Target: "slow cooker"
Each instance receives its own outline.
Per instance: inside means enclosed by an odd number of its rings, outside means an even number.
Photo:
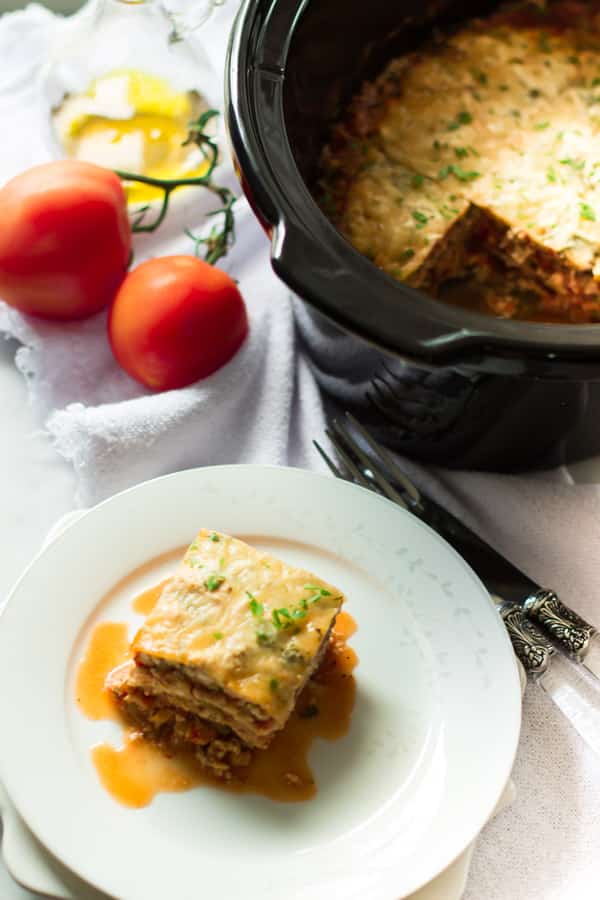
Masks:
[[[600,325],[543,324],[499,319],[445,304],[390,277],[356,251],[322,213],[312,195],[320,154],[333,121],[364,80],[375,78],[389,59],[418,46],[434,30],[492,10],[494,4],[447,0],[443,2],[369,0],[245,0],[241,6],[230,39],[226,77],[226,113],[231,146],[245,194],[271,240],[271,262],[276,273],[294,291],[297,327],[322,389],[335,403],[354,412],[379,438],[408,456],[450,467],[511,471],[556,465],[600,453]]]

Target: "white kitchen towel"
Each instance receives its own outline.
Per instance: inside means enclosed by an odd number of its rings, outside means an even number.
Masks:
[[[227,263],[247,303],[250,322],[250,335],[234,359],[212,376],[186,389],[152,394],[133,381],[115,363],[106,338],[106,314],[66,326],[23,317],[4,306],[0,311],[0,328],[23,343],[16,355],[17,364],[28,380],[32,401],[54,440],[57,449],[76,469],[78,488],[77,502],[86,506],[132,484],[166,472],[197,465],[246,461],[308,466],[315,456],[309,440],[322,432],[323,415],[319,393],[305,360],[297,353],[291,301],[286,289],[277,281],[268,264],[268,242],[243,201],[236,212],[239,239]],[[176,252],[188,252],[193,248],[190,239],[178,237]]]
[[[116,365],[107,341],[105,312],[78,324],[56,324],[23,316],[1,303],[0,330],[22,342],[15,361],[30,385],[32,403],[53,438],[58,451],[73,464],[78,477],[78,504],[89,505],[131,484],[173,470],[202,464],[248,461],[307,466],[315,459],[309,438],[322,430],[322,410],[318,391],[305,361],[297,352],[289,291],[275,278],[268,261],[269,241],[241,197],[235,210],[238,241],[223,265],[235,278],[247,303],[251,334],[232,362],[210,377],[186,389],[157,394],[144,390]],[[201,231],[207,210],[215,207],[213,196],[199,189],[175,194],[171,213],[159,232],[135,240],[135,262],[154,255],[193,252],[193,243],[183,230]],[[22,149],[33,133],[40,138],[29,152],[27,164],[52,158],[52,147],[45,132],[48,109],[40,101],[41,89],[26,83],[22,87],[24,101],[19,110],[19,124],[2,143],[2,179],[21,169]],[[44,47],[39,31],[56,27],[56,17],[34,4],[26,12],[10,14],[0,23],[11,36],[16,30],[25,53],[24,22],[30,21],[37,51]],[[205,45],[215,64],[215,76],[220,82],[232,5],[221,23],[216,19]],[[239,191],[227,157],[214,177]],[[209,86],[212,94],[222,95],[221,83]],[[0,28],[0,46],[12,44]],[[12,107],[17,90],[9,94]]]
[[[237,245],[223,265],[239,281],[250,315],[250,337],[232,362],[211,377],[189,388],[156,395],[143,390],[116,366],[105,338],[105,314],[80,323],[57,325],[24,317],[0,303],[0,330],[21,342],[15,361],[28,381],[30,399],[59,451],[76,468],[79,504],[87,505],[146,478],[189,466],[230,462],[266,462],[316,467],[320,464],[309,443],[324,430],[323,410],[314,378],[296,343],[289,291],[273,276],[268,259],[268,242],[244,201],[239,201]],[[590,900],[597,897],[600,878],[600,764],[537,688],[531,685],[526,694],[523,733],[514,774],[519,800],[486,827],[476,849],[466,900]],[[567,601],[600,623],[598,548],[600,544],[600,488],[575,486],[564,472],[518,477],[434,471],[409,466],[417,481],[543,584],[556,588]],[[39,89],[31,77],[4,94],[0,78],[0,114],[13,116],[0,142],[0,180],[51,155]],[[191,242],[182,235],[185,226],[198,230],[209,206],[201,191],[181,193],[168,220],[157,234],[135,241],[136,261],[158,253],[191,252]],[[47,11],[33,6],[26,12],[0,18],[0,68],[5,48],[12,48],[13,62],[43,60],[45,43],[56,23]],[[222,72],[228,29],[237,4],[230,0],[201,34],[217,72]],[[235,183],[226,164],[219,175]]]

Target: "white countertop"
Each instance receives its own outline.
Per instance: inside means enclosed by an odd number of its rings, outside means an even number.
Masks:
[[[0,543],[0,597],[4,597],[39,546],[52,524],[74,505],[74,478],[71,470],[56,453],[28,405],[26,388],[23,379],[14,366],[15,343],[0,339],[0,396],[2,400],[3,439],[0,444],[0,462],[3,521],[2,539]],[[0,859],[0,900],[30,900],[38,896],[22,889],[15,884]],[[570,468],[577,481],[600,481],[600,460],[596,459]]]
[[[0,495],[2,499],[2,529],[0,545],[0,597],[4,598],[56,519],[73,506],[74,480],[70,469],[57,455],[28,407],[25,383],[13,362],[16,345],[0,337],[0,387],[2,427],[0,446]],[[0,861],[0,900],[27,900],[36,896],[18,887],[7,873],[4,863]]]

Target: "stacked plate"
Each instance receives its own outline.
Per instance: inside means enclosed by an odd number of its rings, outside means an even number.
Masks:
[[[256,466],[227,466],[186,471],[148,482],[114,497],[74,520],[35,558],[13,590],[0,623],[0,678],[6,687],[0,698],[0,775],[8,796],[3,802],[5,859],[14,876],[28,887],[58,897],[99,897],[98,891],[125,900],[197,899],[199,889],[226,898],[322,900],[327,895],[359,900],[396,900],[419,891],[418,897],[457,899],[463,888],[470,846],[504,794],[516,752],[520,723],[520,678],[507,635],[484,587],[458,555],[429,528],[397,506],[357,487],[299,470]],[[92,744],[117,738],[116,724],[85,720],[75,703],[74,678],[84,645],[94,624],[103,618],[132,621],[131,588],[112,590],[131,572],[139,569],[137,591],[164,578],[165,553],[186,544],[201,526],[241,536],[257,546],[316,572],[344,590],[358,629],[351,641],[359,656],[356,704],[349,733],[339,742],[317,741],[310,756],[319,789],[315,798],[303,804],[279,804],[265,798],[224,793],[208,788],[158,796],[151,805],[135,811],[119,805],[103,790],[89,756]]]

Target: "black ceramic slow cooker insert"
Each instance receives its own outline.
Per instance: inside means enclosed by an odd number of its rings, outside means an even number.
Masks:
[[[227,112],[230,140],[246,194],[271,239],[271,259],[275,272],[296,293],[296,321],[322,387],[334,400],[353,411],[392,446],[413,457],[452,467],[510,470],[552,465],[600,453],[600,325],[543,324],[498,319],[446,304],[394,280],[356,251],[327,219],[312,197],[319,156],[332,122],[365,78],[375,78],[389,59],[418,46],[433,29],[493,10],[493,3],[369,0],[244,0],[232,32],[227,65]]]

